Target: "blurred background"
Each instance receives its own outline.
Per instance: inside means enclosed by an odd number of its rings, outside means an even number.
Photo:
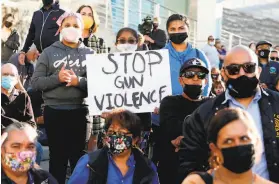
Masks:
[[[137,29],[139,24],[141,24],[143,19],[148,15],[152,17],[156,16],[161,18],[160,28],[165,30],[167,17],[174,13],[178,13],[186,15],[190,20],[190,34],[189,41],[198,48],[202,47],[207,41],[208,36],[212,35],[216,38],[220,38],[228,51],[232,46],[240,44],[247,45],[252,41],[267,40],[278,46],[279,42],[279,0],[59,0],[61,9],[76,11],[80,5],[85,4],[93,6],[99,15],[100,26],[97,35],[106,39],[108,46],[113,45],[115,40],[115,34],[120,28],[128,26]],[[15,15],[16,19],[15,27],[19,32],[21,43],[24,42],[31,20],[34,11],[39,9],[42,5],[42,0],[2,0],[2,17],[7,13],[11,13]]]

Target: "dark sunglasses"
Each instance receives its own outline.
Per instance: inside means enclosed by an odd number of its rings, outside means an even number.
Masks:
[[[134,44],[137,42],[135,41],[137,40],[133,39],[124,40],[126,39],[121,39],[116,41],[121,44],[123,44],[129,43],[130,44]]]
[[[270,57],[271,60],[275,61],[279,61],[279,57]]]
[[[191,79],[195,77],[195,74],[198,78],[199,79],[205,79],[206,77],[206,73],[202,72],[188,71],[187,71],[183,73],[182,72],[181,77],[185,77],[186,78]]]
[[[210,41],[214,41],[216,39],[207,39]]]
[[[254,73],[256,68],[256,63],[247,63],[243,64],[232,64],[225,67],[223,68],[226,69],[228,71],[229,75],[235,75],[239,74],[240,70],[240,68],[244,68],[242,69],[246,72],[244,73]]]

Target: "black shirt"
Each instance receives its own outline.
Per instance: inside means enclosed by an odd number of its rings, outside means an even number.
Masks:
[[[149,45],[149,49],[152,50],[157,50],[161,49],[166,46],[165,45],[167,40],[167,39],[165,31],[160,29],[156,29],[158,30],[153,30],[150,36],[155,42],[150,44]]]

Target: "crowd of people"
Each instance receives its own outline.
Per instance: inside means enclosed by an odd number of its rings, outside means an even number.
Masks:
[[[120,29],[116,35],[114,47],[106,45],[106,40],[95,35],[99,26],[98,15],[90,5],[83,5],[72,12],[65,12],[56,0],[42,0],[44,6],[39,10],[34,12],[27,37],[22,50],[20,51],[19,35],[13,28],[13,14],[6,14],[3,18],[1,36],[1,183],[34,184],[48,183],[55,184],[65,184],[67,176],[69,184],[97,183],[102,184],[130,183],[175,184],[251,183],[260,184],[279,183],[279,46],[274,46],[268,41],[251,42],[248,47],[239,45],[227,51],[220,39],[209,36],[207,44],[200,50],[192,46],[188,41],[190,27],[187,17],[177,14],[169,16],[166,25],[166,32],[159,29],[160,21],[158,17],[154,17],[152,29],[147,35],[128,27]],[[87,71],[85,62],[88,55],[118,52],[126,52],[167,49],[169,54],[172,94],[164,98],[159,107],[148,113],[136,113],[123,109],[116,109],[93,117],[89,116],[87,98]],[[42,146],[49,146],[49,172],[40,168]]]

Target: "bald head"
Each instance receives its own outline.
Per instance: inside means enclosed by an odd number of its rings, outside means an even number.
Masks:
[[[232,48],[228,54],[227,52],[227,54],[224,61],[224,66],[227,66],[231,64],[242,64],[247,62],[251,62],[256,63],[257,66],[258,64],[258,58],[257,56],[252,50],[245,46],[236,46]]]
[[[15,65],[11,64],[12,63],[9,63],[2,65],[1,70],[1,75],[3,76],[7,75],[14,76],[18,76],[18,71]]]

